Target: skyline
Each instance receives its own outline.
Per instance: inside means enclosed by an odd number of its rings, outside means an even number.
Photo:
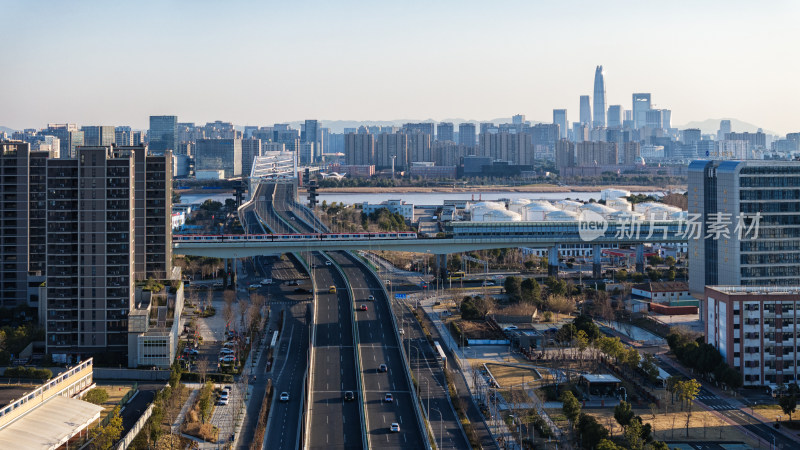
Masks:
[[[83,2],[80,8],[56,2],[5,1],[4,8],[15,20],[7,25],[9,36],[22,36],[4,52],[5,69],[0,76],[0,125],[18,129],[61,123],[127,125],[146,130],[149,115],[172,114],[187,122],[228,121],[242,125],[263,125],[314,118],[324,121],[464,118],[480,121],[522,113],[530,120],[549,122],[554,109],[567,109],[570,123],[577,120],[579,95],[593,95],[593,69],[600,64],[605,70],[606,106],[619,104],[630,110],[632,92],[651,92],[654,107],[671,109],[673,125],[719,117],[732,117],[781,134],[797,131],[791,113],[800,96],[793,83],[800,73],[800,62],[788,56],[800,33],[790,24],[800,6],[787,1],[762,6],[739,1],[709,6],[677,1],[667,9],[638,4],[573,2],[566,5],[533,5],[516,1],[491,9],[477,3],[379,5],[351,2],[334,5],[308,1],[303,7],[237,2],[223,14],[210,2],[132,5]],[[768,26],[771,33],[743,33]]]

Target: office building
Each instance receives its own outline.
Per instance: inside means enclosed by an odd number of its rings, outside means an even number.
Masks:
[[[78,129],[77,124],[48,124],[48,127],[40,133],[44,135],[51,135],[57,137],[60,142],[60,158],[75,158],[77,147],[84,145],[84,133]]]
[[[761,131],[759,131],[755,133],[744,132],[742,133],[738,133],[730,132],[725,134],[724,137],[725,140],[734,140],[743,141],[747,142],[748,148],[749,150],[760,149],[766,149],[766,135]]]
[[[774,388],[798,381],[800,352],[795,343],[796,326],[800,321],[800,285],[785,286],[705,286],[703,293],[703,320],[705,327],[705,341],[719,351],[725,363],[742,373],[744,386],[770,386]]]
[[[178,137],[177,116],[150,116],[150,125],[148,135],[148,148],[151,153],[156,154],[163,153],[167,150],[175,151],[177,149]]]
[[[585,141],[575,144],[575,160],[577,166],[612,166],[617,164],[618,156],[617,144],[613,143]]]
[[[644,125],[648,128],[658,130],[663,128],[663,119],[662,110],[656,109],[652,109],[645,111],[645,123]]]
[[[621,105],[611,105],[608,107],[607,128],[618,128],[622,127],[623,123],[623,109]]]
[[[255,158],[262,155],[261,148],[261,140],[249,138],[242,140],[242,176],[247,177],[250,175],[253,164]],[[314,148],[312,144],[311,152],[313,153]]]
[[[624,142],[621,146],[617,147],[621,149],[620,159],[619,162],[624,165],[629,166],[635,165],[640,163],[641,152],[640,143],[633,141]]]
[[[0,171],[3,175],[0,179],[0,209],[3,213],[3,225],[0,229],[0,269],[0,307],[9,308],[20,306],[38,307],[41,294],[39,287],[44,280],[46,253],[46,180],[45,176],[46,162],[50,154],[44,151],[30,152],[30,144],[19,141],[0,141]]]
[[[695,128],[693,129],[686,129],[681,131],[681,140],[684,144],[691,145],[695,144],[701,140],[702,136],[700,129]]]
[[[372,165],[374,169],[375,149],[375,140],[373,135],[368,133],[349,133],[345,135],[345,159],[348,166],[363,166]]]
[[[476,128],[475,124],[469,123],[460,123],[459,126],[459,144],[470,148],[474,148],[476,146],[477,140]]]
[[[411,133],[416,132],[427,134],[433,139],[434,135],[434,131],[435,123],[407,123],[402,125],[403,132],[407,133]]]
[[[567,109],[553,109],[553,124],[559,125],[559,139],[563,139],[567,138],[568,134],[568,124]]]
[[[573,133],[572,140],[575,142],[581,142],[589,140],[589,133],[590,129],[588,124],[581,122],[573,122]]]
[[[314,142],[299,142],[297,151],[298,157],[298,162],[303,165],[311,165],[316,158],[315,155],[315,146]]]
[[[225,178],[232,178],[242,176],[242,139],[201,139],[196,142],[195,167],[196,171],[205,170],[223,170]]]
[[[128,345],[128,316],[134,305],[134,281],[150,277],[164,279],[172,275],[171,258],[171,153],[149,156],[144,147],[80,147],[76,159],[49,160],[47,164],[47,297],[45,317],[47,352],[53,356],[82,355],[102,353],[111,359],[126,360]]]
[[[800,212],[800,162],[751,160],[741,161],[718,161],[698,160],[690,163],[688,173],[688,215],[699,214],[700,238],[689,238],[689,274],[690,290],[694,296],[702,296],[705,286],[712,285],[775,286],[800,286],[800,259],[796,250],[800,248],[800,231],[795,224]]]
[[[35,140],[31,142],[31,151],[44,151],[48,152],[50,158],[60,158],[60,139],[54,136],[48,135],[38,135]]]
[[[434,135],[420,132],[407,132],[408,140],[408,154],[410,163],[417,162],[433,162],[432,149],[433,136]]]
[[[131,127],[127,126],[121,126],[115,128],[114,133],[114,144],[118,146],[133,146],[133,133]]]
[[[555,155],[556,167],[560,170],[570,167],[576,167],[575,152],[575,144],[565,139],[562,139],[557,142],[555,146]]]
[[[587,125],[589,127],[591,127],[592,123],[591,111],[590,96],[586,95],[582,95],[580,98],[580,122]]]
[[[437,125],[437,131],[436,140],[441,141],[449,141],[454,142],[454,127],[453,123],[449,122],[442,122]]]
[[[646,125],[646,112],[651,109],[651,93],[634,93],[632,96],[632,118],[634,126],[637,129]]]
[[[606,127],[606,120],[605,116],[606,112],[605,87],[603,71],[603,66],[597,66],[596,68],[594,80],[594,94],[593,117],[593,127]]]
[[[305,120],[303,132],[301,134],[301,142],[306,142],[313,143],[313,159],[308,164],[315,162],[322,154],[324,150],[322,142],[322,133],[317,120]]]
[[[84,126],[80,128],[84,135],[84,146],[108,146],[115,143],[115,128],[111,126]]]

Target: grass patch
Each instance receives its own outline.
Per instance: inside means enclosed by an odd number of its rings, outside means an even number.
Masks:
[[[533,370],[487,363],[486,366],[499,384],[501,388],[506,388],[541,379],[541,377]]]

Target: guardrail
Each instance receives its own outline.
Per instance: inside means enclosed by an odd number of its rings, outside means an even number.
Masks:
[[[361,400],[359,403],[359,411],[362,427],[362,444],[366,450],[370,448],[370,441],[367,414],[365,413],[366,395],[364,388],[363,372],[361,362],[361,357],[359,344],[359,337],[355,311],[355,296],[351,286],[343,270],[336,260],[324,254],[325,258],[331,261],[347,285],[347,290],[350,300],[348,303],[351,316],[354,340],[355,365],[358,374],[357,379]]]
[[[316,329],[315,325],[317,321],[317,291],[316,280],[313,274],[313,270],[308,272],[311,280],[312,293],[312,309],[309,338],[308,360],[306,378],[306,388],[308,405],[304,405],[305,418],[304,427],[303,448],[308,449],[310,441],[310,419],[311,415],[310,406],[313,401],[313,386],[314,358],[316,342]]]
[[[413,402],[415,406],[415,415],[420,429],[424,436],[423,440],[426,444],[428,449],[432,449],[428,429],[422,418],[423,414],[420,411],[420,401],[417,394],[410,371],[410,366],[408,358],[404,350],[397,325],[397,321],[391,306],[391,299],[389,294],[377,273],[373,269],[370,264],[366,264],[361,260],[359,255],[355,255],[351,252],[347,252],[357,263],[362,264],[377,281],[382,290],[387,301],[387,306],[391,315],[392,328],[400,348],[400,353],[403,360],[404,372],[406,378],[410,389]]]

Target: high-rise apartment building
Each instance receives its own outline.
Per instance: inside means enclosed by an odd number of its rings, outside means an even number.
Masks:
[[[403,132],[410,133],[417,132],[427,134],[431,136],[432,140],[434,136],[434,131],[435,123],[407,123],[402,125]]]
[[[616,143],[584,141],[576,144],[576,155],[575,157],[577,166],[608,166],[617,164],[618,156],[618,151]]]
[[[47,161],[46,239],[47,295],[45,318],[47,352],[52,355],[82,355],[102,353],[123,361],[128,349],[128,315],[134,305],[134,281],[151,277],[165,279],[172,275],[171,258],[171,153],[149,156],[143,147],[82,147],[78,149],[78,158]]]
[[[30,152],[30,144],[19,141],[0,141],[0,209],[3,215],[0,231],[0,307],[12,308],[20,306],[38,307],[40,298],[39,286],[44,280],[46,250],[45,246],[46,218],[44,209],[46,204],[46,184],[45,170],[49,152],[44,151]]]
[[[148,134],[148,138],[149,142],[148,147],[150,152],[154,154],[162,153],[168,150],[176,151],[178,142],[177,139],[178,135],[177,116],[150,116],[150,126]]]
[[[717,140],[724,140],[726,135],[732,132],[731,120],[726,119],[720,121],[720,127],[717,134]]]
[[[608,108],[607,124],[607,128],[617,128],[622,127],[623,123],[623,109],[621,105],[610,105]]]
[[[301,141],[313,143],[314,155],[312,160],[309,164],[315,162],[317,158],[322,156],[323,150],[322,135],[318,120],[305,120],[303,132],[301,134]]]
[[[570,167],[576,166],[575,151],[575,144],[565,139],[562,139],[557,142],[555,146],[555,156],[556,166],[559,170]]]
[[[382,169],[391,168],[393,161],[395,170],[400,171],[406,170],[410,164],[408,149],[408,135],[404,133],[381,133],[376,137],[375,144],[375,162],[376,168]]]
[[[681,131],[682,143],[690,145],[695,144],[701,140],[702,134],[700,129],[695,128],[693,129],[686,129]]]
[[[238,177],[242,175],[242,139],[201,139],[196,142],[195,167],[196,170],[223,170],[226,178]]]
[[[433,162],[432,150],[433,136],[434,135],[420,132],[408,132],[408,151],[410,162]]]
[[[700,233],[688,239],[690,292],[694,295],[701,296],[706,285],[778,286],[800,286],[800,260],[796,251],[800,246],[800,228],[795,224],[800,216],[800,162],[751,160],[741,161],[718,161],[698,160],[689,164],[688,216],[696,215]]]
[[[375,160],[375,142],[374,135],[367,133],[349,133],[345,135],[345,157],[348,165],[373,165]]]
[[[437,125],[437,131],[436,140],[441,141],[449,141],[454,142],[454,127],[453,123],[449,122],[442,122]]]
[[[469,123],[460,123],[459,126],[459,144],[470,148],[474,148],[476,146],[477,140],[476,128],[475,124]]]
[[[568,124],[567,109],[553,109],[553,123],[559,126],[560,139],[565,139],[568,135]]]
[[[586,95],[582,95],[580,98],[580,122],[585,124],[591,128],[592,122],[590,96]]]
[[[242,149],[242,176],[246,178],[250,176],[254,158],[261,155],[261,139],[244,139],[241,141]],[[313,154],[314,147],[312,144],[311,149]]]
[[[632,118],[634,122],[634,128],[640,128],[646,125],[646,112],[651,109],[651,93],[634,93],[632,96]]]
[[[594,94],[593,117],[593,127],[606,127],[606,120],[605,116],[606,112],[606,104],[605,93],[606,93],[602,66],[597,66],[596,68],[594,80]]]
[[[314,142],[300,142],[297,150],[298,160],[299,164],[308,165],[312,164],[315,159],[315,155],[316,151]],[[243,165],[244,168],[244,162]]]
[[[115,143],[115,128],[111,126],[84,126],[80,128],[84,135],[84,146],[108,146]]]
[[[131,127],[127,126],[120,126],[115,128],[114,133],[114,141],[115,145],[120,146],[133,146],[133,133]]]
[[[638,164],[640,160],[641,154],[640,142],[628,141],[617,147],[621,149],[621,153],[619,156],[620,160],[619,161],[621,164],[629,166]]]

